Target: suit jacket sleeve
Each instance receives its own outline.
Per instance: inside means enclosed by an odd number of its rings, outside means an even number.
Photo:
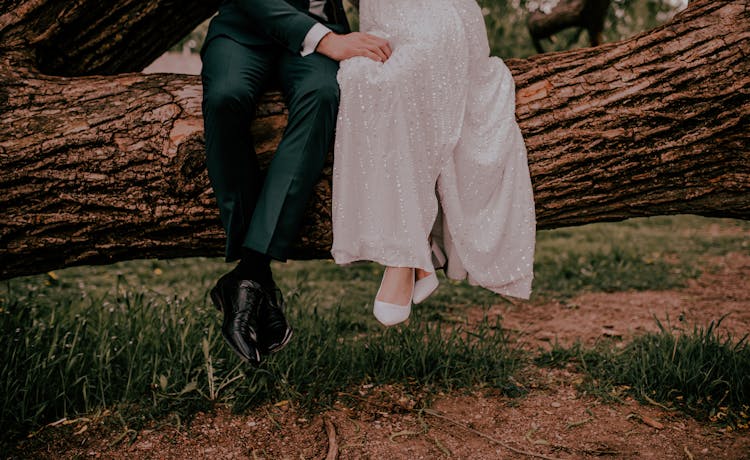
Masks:
[[[317,22],[315,19],[282,0],[234,0],[239,7],[251,20],[254,26],[280,43],[294,53],[300,53],[305,36]]]

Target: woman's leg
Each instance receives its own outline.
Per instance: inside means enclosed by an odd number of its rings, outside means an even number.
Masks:
[[[405,267],[392,267],[388,266],[385,270],[384,276],[373,306],[373,314],[377,320],[386,326],[393,326],[407,320],[410,315],[415,283],[415,276],[413,268]]]
[[[414,269],[410,267],[386,267],[384,273],[380,288],[377,295],[376,300],[396,305],[402,305],[406,307],[410,305],[414,282]]]
[[[398,305],[407,305],[411,299],[413,283],[431,276],[435,272],[429,272],[420,268],[415,269],[410,267],[386,267],[384,273],[382,283],[376,299],[385,302]]]

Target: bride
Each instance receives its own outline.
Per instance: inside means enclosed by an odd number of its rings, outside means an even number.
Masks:
[[[392,52],[384,63],[361,56],[342,61],[338,75],[341,97],[335,140],[332,219],[334,237],[332,255],[339,265],[361,260],[374,261],[386,267],[374,304],[374,317],[387,326],[407,320],[413,303],[420,303],[439,286],[435,271],[442,268],[450,279],[464,279],[500,294],[528,299],[531,289],[535,235],[535,213],[525,145],[515,118],[515,84],[509,71],[500,58],[490,56],[483,15],[475,0],[361,0],[360,14],[361,31],[387,39]]]

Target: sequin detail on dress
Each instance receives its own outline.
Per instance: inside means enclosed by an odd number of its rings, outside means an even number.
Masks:
[[[509,296],[528,298],[531,291],[536,220],[525,145],[515,117],[515,85],[509,70],[499,57],[491,57],[483,17],[475,0],[361,0],[360,30],[388,38],[394,53],[384,64],[360,56],[342,62],[338,76],[341,92],[335,147],[332,220],[334,237],[332,255],[339,265],[366,259],[390,266],[414,267],[434,271],[429,241],[432,237],[447,256],[446,274]]]

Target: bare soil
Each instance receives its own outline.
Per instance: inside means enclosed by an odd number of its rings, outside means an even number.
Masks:
[[[680,413],[626,399],[623,403],[604,403],[592,396],[579,394],[575,387],[583,377],[569,370],[530,367],[518,380],[531,391],[523,397],[509,397],[495,391],[479,390],[434,395],[430,413],[412,410],[425,395],[408,394],[397,386],[353,388],[342,400],[350,401],[307,419],[286,401],[239,416],[224,408],[198,415],[188,427],[177,428],[171,422],[136,432],[113,431],[106,422],[107,414],[50,427],[35,435],[46,442],[31,442],[35,450],[24,452],[34,458],[201,458],[298,459],[302,458],[383,459],[434,459],[438,458],[489,459],[533,458],[516,451],[528,451],[547,458],[678,459],[750,459],[750,433],[699,422]],[[750,255],[735,253],[707,260],[705,273],[681,290],[582,294],[566,302],[534,302],[495,305],[488,314],[502,316],[504,327],[516,330],[523,346],[533,349],[549,347],[555,340],[568,345],[579,339],[588,346],[605,336],[626,342],[636,334],[657,330],[654,316],[675,329],[692,329],[693,324],[705,325],[728,313],[719,330],[739,338],[750,330]],[[478,308],[467,312],[469,321],[477,320],[487,312]]]
[[[731,253],[722,257],[713,257],[706,260],[703,274],[697,279],[688,281],[688,286],[681,290],[604,293],[583,293],[565,303],[519,303],[496,305],[487,312],[488,316],[501,315],[504,327],[519,332],[522,342],[528,346],[542,347],[557,340],[561,344],[568,346],[577,340],[586,345],[592,345],[603,337],[619,337],[626,340],[636,334],[659,331],[656,319],[675,330],[692,330],[693,325],[707,326],[711,320],[717,321],[724,315],[719,331],[738,338],[750,331],[750,254]],[[476,322],[486,312],[477,310],[469,317]]]

